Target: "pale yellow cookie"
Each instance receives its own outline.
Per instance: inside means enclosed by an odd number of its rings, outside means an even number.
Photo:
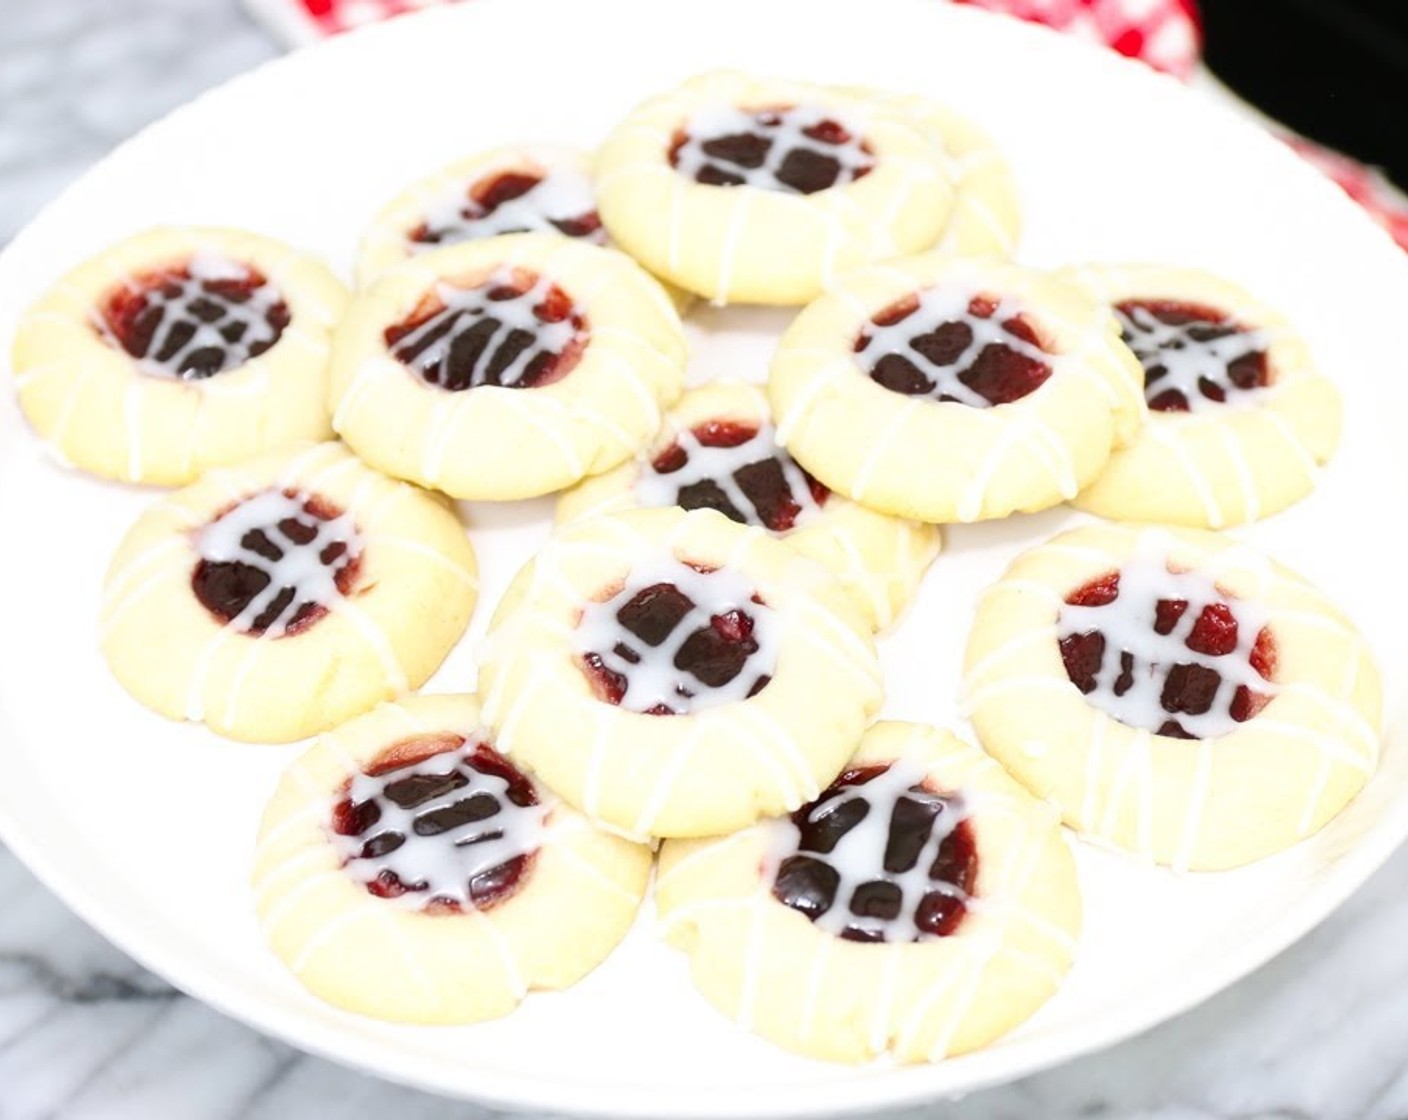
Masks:
[[[483,152],[461,159],[410,185],[377,214],[361,241],[357,270],[358,287],[365,288],[382,273],[412,256],[462,242],[510,233],[542,231],[604,244],[606,239],[597,212],[588,156],[574,149],[547,145],[514,145]]]
[[[512,583],[499,606],[481,657],[480,686],[486,717],[500,747],[591,818],[634,837],[719,834],[804,803],[837,773],[881,699],[881,681],[869,624],[828,570],[757,528],[739,525],[714,511],[666,508],[599,516],[562,527]]]
[[[648,441],[660,425],[660,411],[681,393],[686,350],[680,319],[660,285],[620,252],[551,234],[529,232],[464,243],[416,257],[390,270],[355,300],[336,338],[331,379],[335,429],[362,458],[386,473],[466,499],[514,499],[550,493],[626,460]]]
[[[954,197],[949,154],[907,113],[853,91],[729,71],[703,74],[638,106],[603,144],[596,161],[600,215],[613,240],[663,278],[718,303],[800,304],[815,297],[837,274],[861,264],[933,246],[943,233]]]
[[[105,578],[101,624],[101,650],[120,683],[140,702],[168,718],[202,721],[212,730],[239,740],[280,743],[322,731],[425,682],[466,628],[477,594],[475,557],[461,523],[439,498],[374,472],[337,443],[323,443],[217,470],[148,508],[123,538]]]
[[[472,696],[421,696],[383,705],[323,736],[287,768],[265,811],[255,854],[253,892],[261,924],[273,950],[312,993],[331,1004],[375,1018],[421,1024],[468,1023],[506,1015],[532,990],[564,988],[576,982],[609,954],[630,927],[649,881],[650,850],[600,831],[496,752]]]
[[[1072,497],[1102,469],[1112,448],[1132,440],[1145,415],[1138,364],[1118,339],[1118,326],[1111,312],[1076,288],[1040,272],[986,258],[961,258],[933,252],[854,271],[800,314],[784,335],[771,365],[768,389],[780,441],[807,470],[831,489],[882,512],[929,522],[975,521],[1049,507]]]
[[[878,630],[889,626],[905,608],[943,543],[937,527],[880,514],[830,492],[804,472],[776,442],[766,397],[758,387],[739,381],[718,381],[686,393],[670,412],[653,442],[638,457],[610,472],[586,480],[560,497],[556,513],[560,522],[640,507],[714,508],[742,524],[760,525],[833,570]]]
[[[935,1061],[983,1046],[1025,1021],[1058,989],[1074,957],[1082,910],[1075,865],[1053,812],[1010,779],[993,760],[946,731],[917,724],[885,722],[871,727],[845,771],[822,796],[787,819],[768,821],[728,837],[665,843],[657,878],[657,905],[668,941],[689,953],[693,982],[712,1004],[746,1028],[792,1051],[836,1061],[861,1062],[886,1053],[903,1062]]]
[[[1021,226],[1018,188],[1012,168],[990,136],[972,121],[944,105],[920,95],[873,89],[856,89],[856,93],[907,115],[940,144],[949,155],[954,192],[952,211],[935,249],[962,255],[993,255],[1010,258],[1019,238]]]
[[[160,227],[115,244],[66,274],[22,316],[16,333],[12,361],[20,404],[31,425],[60,460],[100,476],[168,486],[188,483],[208,469],[331,434],[326,396],[331,332],[346,306],[347,292],[322,264],[273,239],[238,230]]]
[[[1256,520],[1283,509],[1309,493],[1338,442],[1341,410],[1338,391],[1315,367],[1307,346],[1289,321],[1233,283],[1203,271],[1150,265],[1090,265],[1062,273],[1117,311],[1126,344],[1132,347],[1146,372],[1145,395],[1150,408],[1148,423],[1133,444],[1115,453],[1106,467],[1072,504],[1111,519],[1177,523],[1214,529]]]
[[[1055,803],[1073,829],[1179,869],[1233,868],[1283,849],[1323,827],[1361,788],[1378,763],[1382,699],[1379,675],[1367,645],[1347,617],[1301,579],[1243,544],[1198,530],[1101,525],[1069,531],[1023,554],[980,600],[966,654],[966,703],[983,746],[1036,794]]]

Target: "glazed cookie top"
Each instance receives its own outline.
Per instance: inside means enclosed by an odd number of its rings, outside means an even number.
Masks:
[[[410,738],[396,743],[345,781],[328,822],[331,842],[343,862],[343,871],[374,895],[407,908],[436,913],[456,913],[468,909],[485,910],[508,899],[521,887],[545,835],[544,820],[551,808],[528,777],[500,755],[484,738],[445,734]]]
[[[1218,405],[1254,406],[1269,383],[1269,332],[1240,324],[1229,312],[1180,300],[1130,298],[1114,303],[1113,310],[1120,323],[1122,339],[1138,357],[1145,374],[1145,397],[1151,410],[1165,412],[1203,411]]]
[[[930,247],[940,239],[954,201],[954,166],[940,136],[902,107],[853,90],[719,70],[699,76],[638,106],[607,138],[597,158],[601,217],[612,238],[659,276],[717,302],[803,303],[848,269],[870,261]]]
[[[606,238],[598,213],[588,156],[571,148],[543,145],[524,145],[494,149],[459,160],[410,185],[378,213],[363,238],[358,263],[359,284],[364,287],[382,272],[407,258],[450,245],[512,233],[545,232],[604,245]]]
[[[926,763],[915,757],[854,767],[841,774],[821,796],[776,825],[770,848],[770,889],[775,899],[808,917],[819,928],[841,939],[864,942],[912,942],[947,936],[960,926],[977,880],[978,855],[963,796],[930,788]]]
[[[1146,415],[1137,361],[1118,338],[1118,323],[1108,309],[1077,287],[1045,273],[999,262],[931,253],[856,270],[802,312],[787,330],[772,361],[768,387],[781,443],[823,484],[853,500],[895,515],[938,523],[987,519],[1046,507],[1074,497],[1105,465],[1112,450],[1134,438]]]

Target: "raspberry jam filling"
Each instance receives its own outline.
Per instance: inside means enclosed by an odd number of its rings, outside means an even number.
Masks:
[[[392,900],[405,908],[445,914],[487,909],[512,897],[523,885],[543,840],[546,812],[530,780],[489,746],[454,734],[410,739],[391,748],[376,763],[348,779],[332,812],[330,827],[334,847],[344,861],[343,870],[376,897]]]
[[[268,489],[246,498],[224,511],[195,534],[193,544],[198,558],[191,581],[196,598],[220,623],[244,634],[277,638],[302,632],[324,616],[336,601],[350,594],[358,576],[364,543],[351,516],[320,496],[302,491]]]
[[[541,175],[522,171],[505,171],[483,177],[463,189],[453,191],[426,208],[422,222],[406,236],[410,248],[417,252],[457,243],[511,233],[545,231],[604,244],[606,237],[597,213],[593,187],[587,176],[573,167],[561,166]]]
[[[1229,597],[1208,577],[1196,571],[1172,571],[1162,559],[1137,557],[1126,566],[1090,582],[1067,597],[1057,623],[1060,654],[1068,676],[1095,707],[1128,726],[1182,739],[1208,739],[1223,735],[1257,714],[1274,695],[1275,645],[1263,608],[1254,602]]]
[[[1118,303],[1113,309],[1121,327],[1123,342],[1134,352],[1145,372],[1145,397],[1149,408],[1160,411],[1198,411],[1224,404],[1252,404],[1270,381],[1267,351],[1271,341],[1266,331],[1244,328],[1225,313],[1207,307],[1171,300],[1134,300]]]
[[[926,766],[918,760],[900,759],[892,764],[860,767],[843,773],[820,797],[778,824],[778,839],[772,851],[776,867],[771,886],[773,896],[834,936],[860,942],[913,942],[948,936],[960,926],[972,899],[978,871],[977,842],[961,795],[935,792],[925,786]]]
[[[745,186],[788,193],[811,194],[860,179],[874,167],[873,155],[854,124],[847,124],[837,109],[803,106],[750,109],[722,105],[697,111],[676,133],[669,151],[669,163],[681,174],[700,183],[715,186]]]
[[[549,385],[570,373],[587,345],[588,325],[570,297],[550,280],[524,270],[502,268],[475,286],[463,287],[441,281],[426,295],[408,318],[386,329],[383,339],[393,356],[412,370],[425,384],[454,392],[484,386],[524,389]]]
[[[633,573],[609,598],[587,604],[578,623],[576,644],[584,671],[599,699],[635,712],[653,715],[681,715],[754,696],[769,683],[778,657],[774,613],[735,571],[697,567],[672,559]]]
[[[807,473],[777,444],[773,426],[720,419],[708,421],[685,431],[643,471],[635,486],[636,497],[644,507],[679,506],[687,510],[706,508],[717,510],[735,522],[761,526],[779,534],[791,530],[822,506],[830,492]]]
[[[254,267],[203,252],[192,256],[186,263],[133,277],[110,293],[94,318],[99,336],[135,359],[139,371],[149,376],[187,381],[204,380],[240,366],[275,346],[292,317],[279,289]]]
[[[874,316],[858,336],[853,348],[870,379],[896,393],[982,408],[1011,403],[1037,390],[1051,375],[1050,355],[1019,302],[1012,298],[968,293],[945,288],[931,288],[904,298]]]

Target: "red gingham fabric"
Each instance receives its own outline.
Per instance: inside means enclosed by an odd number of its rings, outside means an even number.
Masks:
[[[1186,80],[1197,66],[1201,47],[1200,23],[1195,0],[953,0],[1035,22],[1106,45],[1123,54]]]
[[[1376,170],[1339,153],[1292,134],[1284,134],[1281,138],[1302,156],[1333,180],[1377,222],[1386,229],[1399,246],[1408,251],[1408,197]]]

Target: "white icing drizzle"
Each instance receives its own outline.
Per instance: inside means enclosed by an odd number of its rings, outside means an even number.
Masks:
[[[633,489],[639,505],[650,507],[667,507],[679,504],[681,492],[700,483],[713,482],[741,517],[742,523],[767,528],[757,507],[735,475],[744,468],[772,460],[777,462],[785,485],[786,495],[800,508],[791,528],[801,527],[820,510],[805,473],[789,454],[779,446],[774,429],[770,423],[762,423],[751,437],[733,447],[704,445],[692,429],[681,430],[674,443],[688,457],[679,469],[665,473],[648,463],[641,471]]]
[[[874,158],[866,151],[860,121],[842,108],[806,105],[775,109],[745,109],[732,105],[711,105],[695,111],[681,126],[685,139],[672,157],[677,173],[695,180],[707,165],[742,180],[738,185],[787,193],[803,193],[776,177],[789,155],[798,151],[835,160],[841,168],[833,186],[843,186],[859,177],[874,165]],[[739,135],[760,136],[771,142],[757,167],[747,167],[721,155],[711,155],[703,149],[708,142]],[[841,126],[849,136],[842,143],[829,143],[807,135],[807,131],[829,121]]]
[[[848,928],[878,934],[887,942],[937,941],[938,936],[917,926],[917,910],[926,895],[940,893],[969,903],[970,898],[958,885],[929,878],[929,869],[937,859],[944,841],[971,815],[961,793],[935,794],[927,789],[913,790],[927,778],[928,766],[921,757],[903,756],[865,783],[845,787],[808,807],[808,821],[816,822],[854,800],[869,803],[869,812],[840,838],[829,854],[802,850],[800,829],[788,818],[774,820],[765,826],[769,831],[763,880],[772,888],[783,860],[798,854],[826,863],[840,875],[833,905],[812,919],[817,927],[839,938]],[[891,816],[901,799],[942,806],[914,863],[904,871],[890,872],[883,865],[890,838]],[[877,882],[891,883],[900,891],[899,915],[889,919],[852,913],[851,898],[858,887]]]
[[[331,844],[344,862],[343,871],[356,881],[367,885],[389,870],[408,888],[424,882],[425,890],[410,890],[385,902],[407,909],[422,910],[431,900],[455,903],[467,910],[477,908],[471,896],[471,882],[478,876],[541,849],[546,837],[545,821],[552,804],[541,799],[537,804],[522,807],[509,799],[510,782],[500,775],[479,771],[470,762],[476,748],[473,742],[376,776],[357,771],[352,777],[345,796],[356,806],[375,799],[381,816],[359,836],[345,836],[329,829]],[[407,779],[433,776],[453,777],[460,785],[439,792],[418,804],[401,807],[386,794],[387,787]],[[467,801],[483,803],[470,820],[437,832],[435,823],[425,821],[430,814],[443,813]],[[363,857],[364,846],[374,838],[395,831],[405,840],[391,851]]]
[[[562,355],[580,332],[569,317],[552,323],[539,318],[534,310],[548,298],[554,285],[547,276],[537,275],[530,287],[512,298],[491,300],[487,294],[494,289],[516,288],[519,283],[512,268],[502,265],[480,284],[466,289],[442,280],[434,285],[434,294],[443,307],[397,341],[391,348],[394,354],[415,353],[401,360],[431,385],[461,390],[489,383],[486,373],[515,332],[527,332],[533,339],[508,361],[492,384],[518,388],[535,358],[544,353]],[[474,364],[470,384],[450,384],[455,375],[452,362],[454,343],[478,320],[488,316],[498,320],[500,324]]]
[[[229,629],[247,633],[286,588],[295,591],[278,614],[262,631],[264,637],[279,638],[287,632],[300,608],[310,603],[330,608],[343,598],[337,586],[337,576],[361,554],[364,543],[350,512],[325,521],[304,509],[314,496],[302,490],[286,492],[269,488],[246,498],[197,532],[193,546],[202,560],[213,563],[239,563],[256,569],[269,576],[269,582],[228,624]],[[291,521],[314,534],[302,544],[285,530],[284,523]],[[262,532],[263,544],[280,553],[276,559],[250,546],[249,537]],[[344,546],[337,556],[325,563],[320,554],[338,543]]]
[[[1052,355],[1003,328],[1003,323],[1023,315],[1027,308],[1010,294],[999,298],[963,286],[947,286],[939,288],[928,288],[916,293],[917,307],[902,319],[883,326],[868,321],[862,335],[864,346],[856,352],[856,360],[870,377],[882,358],[895,354],[913,365],[932,386],[927,392],[909,395],[939,399],[948,398],[957,403],[983,409],[994,407],[993,403],[960,380],[989,345],[1005,346],[1023,357],[1051,367]],[[911,345],[949,323],[963,323],[972,334],[968,342],[950,364],[937,365]],[[988,318],[973,314],[969,309],[974,299],[995,300],[995,308]]]
[[[1271,336],[1266,330],[1242,328],[1231,322],[1222,325],[1231,332],[1219,337],[1200,341],[1190,336],[1189,329],[1210,328],[1206,322],[1173,325],[1164,322],[1145,307],[1135,305],[1127,311],[1118,306],[1112,307],[1125,341],[1146,372],[1160,366],[1167,372],[1155,380],[1146,382],[1145,395],[1151,402],[1160,395],[1173,391],[1181,393],[1191,412],[1208,411],[1224,406],[1244,408],[1258,406],[1269,387],[1239,388],[1228,378],[1228,369],[1236,361],[1259,352],[1265,353],[1271,345]],[[1225,401],[1212,400],[1199,388],[1204,379],[1225,392]]]
[[[265,350],[279,340],[281,333],[267,318],[269,312],[284,300],[282,293],[271,280],[252,288],[247,299],[238,302],[206,288],[212,282],[250,280],[252,273],[247,266],[210,251],[197,251],[185,262],[184,271],[162,272],[156,285],[149,287],[130,277],[123,285],[160,311],[161,322],[153,333],[145,354],[134,359],[138,371],[149,376],[166,379],[191,379],[213,374],[191,374],[186,367],[199,352],[212,348],[225,352],[216,373],[222,373],[250,362],[255,350]],[[92,313],[93,326],[105,341],[124,353],[128,352],[102,313]],[[182,325],[194,328],[189,338],[178,344],[172,334]],[[219,314],[212,319],[209,307],[218,306]],[[169,347],[172,352],[160,357]],[[225,332],[235,334],[233,341]]]
[[[405,247],[410,253],[420,253],[463,242],[517,232],[554,232],[600,244],[606,241],[605,231],[599,226],[586,235],[567,232],[561,226],[596,215],[595,191],[589,177],[579,169],[568,165],[554,166],[522,195],[504,201],[488,212],[473,198],[471,192],[476,183],[460,185],[433,200],[426,206],[423,216],[425,228],[436,240],[418,241],[406,236]],[[484,176],[478,182],[492,181],[506,174],[528,174],[504,168]]]
[[[627,683],[619,707],[643,713],[662,704],[680,715],[747,699],[759,679],[774,673],[780,646],[772,608],[754,601],[754,589],[736,572],[724,567],[703,573],[671,557],[635,567],[620,591],[604,601],[589,603],[584,609],[575,634],[575,651],[581,656],[597,654],[608,671],[621,675]],[[698,631],[711,629],[711,618],[737,611],[752,619],[751,640],[757,645],[737,674],[719,685],[708,685],[674,663],[686,642]],[[616,615],[643,590],[661,584],[671,584],[694,604],[655,647],[626,629]],[[622,648],[638,659],[621,655]]]
[[[1166,551],[1142,542],[1138,551],[1119,570],[1118,597],[1106,606],[1078,606],[1062,603],[1057,624],[1057,640],[1098,630],[1105,634],[1105,647],[1094,689],[1085,699],[1126,726],[1156,733],[1167,720],[1175,720],[1195,739],[1209,739],[1225,734],[1239,726],[1228,710],[1239,686],[1266,697],[1276,694],[1277,686],[1252,668],[1251,656],[1258,637],[1270,617],[1266,606],[1253,600],[1235,599],[1221,590],[1210,576],[1200,571],[1170,571]],[[1176,665],[1192,665],[1214,670],[1221,678],[1208,710],[1199,714],[1166,711],[1160,701],[1167,671]],[[1191,649],[1186,643],[1205,607],[1215,604],[1228,605],[1237,620],[1236,647],[1226,655],[1211,655]],[[1153,629],[1159,600],[1184,600],[1188,605],[1167,635]],[[1113,689],[1122,672],[1121,651],[1132,653],[1133,665],[1128,689],[1118,697]]]

